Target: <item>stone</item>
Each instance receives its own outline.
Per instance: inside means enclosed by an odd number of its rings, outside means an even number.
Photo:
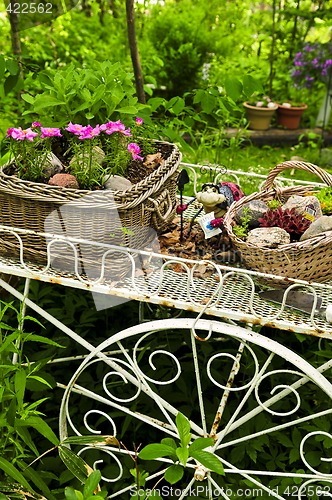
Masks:
[[[92,165],[100,166],[103,162],[105,157],[105,154],[103,150],[98,146],[93,146],[91,154],[91,157]],[[88,163],[89,159],[89,154],[88,152],[84,152],[84,154],[80,155],[77,157],[74,155],[71,159],[69,164],[72,165],[76,163],[78,165],[83,164],[83,165]]]
[[[309,227],[302,235],[299,241],[303,241],[318,235],[324,232],[332,231],[332,216],[323,215],[323,216],[313,222],[312,223]]]
[[[255,228],[260,226],[258,219],[262,217],[267,212],[268,208],[267,204],[261,200],[253,200],[246,203],[240,207],[235,216],[235,220],[238,224],[242,224],[242,217],[247,213],[251,218],[248,224],[250,228]]]
[[[47,179],[49,179],[56,174],[60,173],[64,170],[64,166],[54,153],[50,152],[52,153],[47,154],[46,158],[44,159],[43,174],[46,178]]]
[[[322,217],[322,212],[320,203],[316,196],[304,196],[292,195],[282,207],[283,210],[295,208],[295,213],[304,215],[307,218],[312,221]]]
[[[127,179],[121,176],[117,175],[113,175],[108,177],[104,184],[105,189],[108,189],[116,191],[124,191],[129,189],[132,187],[132,183]]]
[[[272,227],[264,228],[258,227],[260,228],[255,228],[248,232],[248,236],[246,240],[247,243],[254,245],[258,247],[271,248],[276,248],[281,245],[290,244],[290,235],[284,229],[277,227]]]
[[[60,173],[55,175],[50,179],[48,183],[49,185],[58,186],[74,189],[79,189],[79,185],[77,180],[76,177],[70,174],[62,173]]]

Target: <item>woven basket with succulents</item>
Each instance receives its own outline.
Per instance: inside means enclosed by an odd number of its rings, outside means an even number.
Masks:
[[[296,161],[286,161],[273,168],[268,175],[261,192],[257,192],[241,199],[233,204],[226,215],[224,222],[225,228],[234,247],[240,254],[244,264],[248,268],[262,273],[280,276],[286,279],[278,281],[278,285],[287,285],[287,278],[318,282],[322,282],[332,279],[332,217],[324,214],[324,210],[329,204],[326,200],[332,197],[332,175],[315,165],[308,163]],[[328,186],[317,191],[317,187],[307,185],[301,186],[279,187],[275,181],[278,174],[287,169],[301,169],[316,175]]]
[[[93,127],[70,123],[62,129],[54,127],[42,127],[38,121],[27,129],[9,128],[7,136],[13,158],[0,169],[0,199],[1,207],[0,224],[30,231],[30,234],[22,234],[24,261],[45,265],[47,261],[47,245],[51,234],[96,242],[101,246],[78,242],[74,244],[62,242],[53,243],[49,249],[52,267],[75,271],[74,262],[78,261],[78,272],[100,276],[101,260],[107,244],[141,249],[154,237],[155,232],[166,228],[174,216],[176,207],[176,188],[177,170],[182,156],[177,147],[170,143],[140,139],[141,119],[137,118],[131,130],[118,120]],[[130,262],[124,253],[110,252],[105,262],[110,268],[110,277],[118,277],[130,269]],[[20,243],[15,235],[2,231],[0,235],[0,254],[9,257],[18,258],[20,254]]]

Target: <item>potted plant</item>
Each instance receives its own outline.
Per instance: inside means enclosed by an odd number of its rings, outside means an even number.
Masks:
[[[277,113],[276,112],[277,120],[277,125],[287,129],[293,130],[299,128],[302,116],[304,112],[307,108],[307,105],[303,103],[297,103],[293,101],[288,102],[283,102],[282,104],[278,104]]]
[[[47,237],[40,233],[55,234],[98,243],[96,248],[80,240],[74,247],[62,241],[52,248],[52,265],[72,271],[76,269],[75,263],[79,258],[79,271],[86,274],[101,276],[101,262],[108,245],[126,246],[132,248],[143,248],[153,237],[152,227],[156,230],[165,229],[175,216],[177,171],[182,155],[175,145],[142,137],[143,120],[138,116],[130,128],[120,120],[110,121],[93,126],[69,122],[66,127],[43,127],[40,122],[34,122],[29,128],[9,127],[7,134],[11,156],[10,161],[0,169],[0,199],[1,207],[0,224],[27,231],[21,234],[24,261],[50,265],[47,259]],[[0,237],[0,254],[20,258],[21,244],[16,236],[1,232]],[[127,257],[119,252],[114,259],[114,253],[108,257],[112,264],[111,278],[127,272],[130,267]]]
[[[248,102],[244,102],[243,105],[245,109],[248,122],[249,129],[256,130],[267,130],[270,126],[272,118],[273,117],[278,106],[268,97],[265,96],[260,99],[255,99]]]

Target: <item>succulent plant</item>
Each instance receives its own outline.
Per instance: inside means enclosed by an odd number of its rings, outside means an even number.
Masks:
[[[282,207],[277,207],[279,208],[273,210],[271,209],[267,210],[267,211],[262,218],[258,219],[261,227],[279,227],[283,229],[290,234],[291,238],[295,240],[299,238],[311,224],[311,221],[307,219],[300,214],[296,213],[295,208],[289,209],[282,209]]]

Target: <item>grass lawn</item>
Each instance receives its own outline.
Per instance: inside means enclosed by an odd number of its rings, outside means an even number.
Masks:
[[[332,173],[332,147],[321,149],[316,143],[309,146],[300,144],[294,146],[280,147],[273,147],[268,145],[261,147],[250,145],[230,150],[230,148],[224,148],[219,156],[223,158],[223,161],[217,164],[231,170],[238,170],[248,172],[253,172],[265,175],[279,163],[290,160],[299,160],[314,164]],[[190,163],[198,163],[204,165],[216,165],[211,158],[206,153],[206,149],[201,153],[199,149],[192,154],[183,151],[183,162]],[[281,176],[304,180],[318,182],[319,178],[316,176],[301,170],[294,169],[285,171]],[[247,186],[242,186],[246,194],[258,188],[248,181]],[[202,183],[211,181],[208,174],[202,174],[199,179],[199,183]],[[193,193],[189,185],[186,190],[186,194],[190,195]],[[329,154],[329,161],[325,158]]]

